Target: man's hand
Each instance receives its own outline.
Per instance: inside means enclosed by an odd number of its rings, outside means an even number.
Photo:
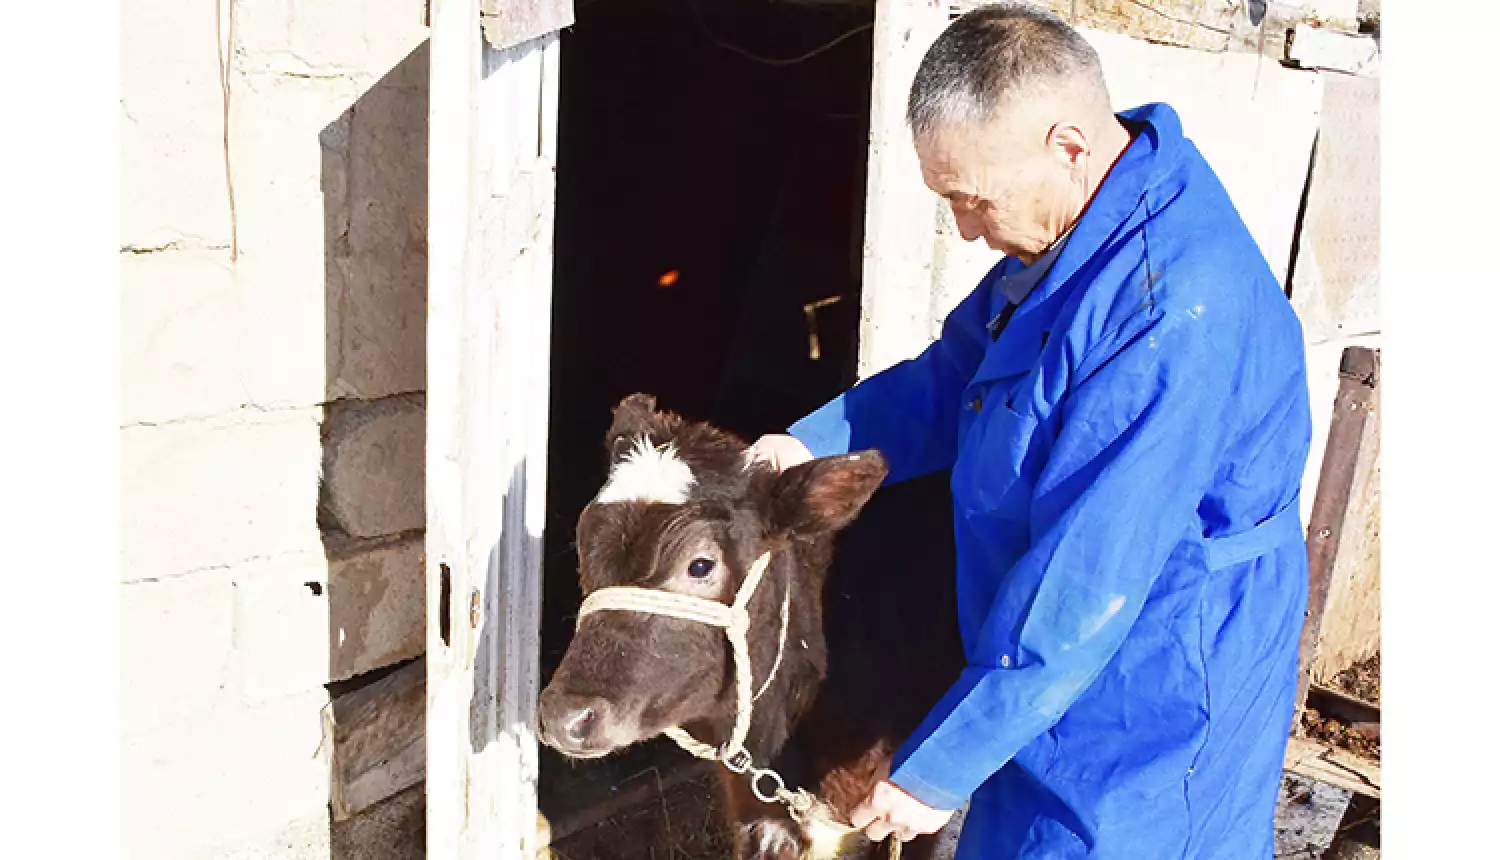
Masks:
[[[814,459],[813,455],[804,444],[794,436],[783,434],[773,434],[760,437],[750,448],[752,462],[763,462],[781,471]]]
[[[909,841],[919,835],[931,834],[941,830],[955,812],[951,810],[936,810],[922,803],[893,783],[883,780],[875,786],[868,797],[851,812],[851,822],[854,827],[863,829],[871,840],[878,843],[892,833],[902,842]]]

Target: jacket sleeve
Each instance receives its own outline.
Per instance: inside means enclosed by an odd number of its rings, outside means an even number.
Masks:
[[[791,426],[788,431],[808,446],[814,456],[820,457],[873,448],[884,454],[890,471],[885,483],[895,483],[952,466],[956,455],[960,396],[982,360],[988,343],[987,318],[991,280],[988,276],[945,320],[941,336],[917,357],[899,363],[864,380]]]
[[[1054,445],[1035,485],[1030,512],[1031,547],[1005,576],[968,655],[968,667],[896,755],[891,780],[933,808],[956,809],[1024,746],[1055,725],[1112,659],[1139,615],[1148,594],[1175,547],[1198,526],[1197,507],[1211,485],[1228,437],[1234,381],[1227,364],[1196,319],[1180,313],[1179,318],[1150,318],[1095,345],[1078,365],[1075,386],[1057,406]]]

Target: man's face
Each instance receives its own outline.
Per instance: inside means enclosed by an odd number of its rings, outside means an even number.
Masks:
[[[992,122],[984,127],[943,128],[917,139],[916,146],[925,184],[948,201],[964,241],[983,238],[990,248],[1029,262],[1051,244],[1072,216],[1064,213],[1077,194],[1066,152],[1049,143],[1049,135],[1017,135]]]

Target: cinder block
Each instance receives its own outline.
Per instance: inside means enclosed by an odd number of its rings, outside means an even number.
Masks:
[[[1378,43],[1372,37],[1341,32],[1336,30],[1299,23],[1287,43],[1286,59],[1303,68],[1316,69],[1329,69],[1347,73],[1371,76],[1378,74],[1380,57]]]
[[[1291,294],[1308,342],[1318,343],[1380,330],[1380,81],[1332,73],[1327,78],[1317,154],[1313,164]]]
[[[362,95],[351,111],[347,155],[348,224],[344,240],[330,245],[337,263],[330,271],[335,294],[330,299],[330,322],[336,334],[329,347],[336,347],[329,385],[336,396],[371,399],[425,388],[427,269],[426,240],[427,192],[427,93],[424,87],[396,86],[383,81]],[[425,78],[426,51],[406,62],[420,65]]]
[[[332,399],[327,380],[338,302],[334,256],[347,231],[347,202],[343,194],[345,161],[337,132],[343,115],[357,95],[357,84],[347,79],[323,80],[259,75],[248,79],[236,99],[235,173],[239,218],[240,260],[236,271],[242,292],[239,324],[244,353],[242,379],[252,401],[262,406],[306,406]]]
[[[202,719],[124,739],[122,746],[122,810],[124,856],[144,860],[220,857],[227,853],[219,847],[273,841],[293,822],[327,819],[330,744],[323,743],[323,708],[328,702],[326,691],[320,689],[255,708],[224,709]]]
[[[193,417],[204,417],[232,410],[246,402],[246,394],[240,382],[235,280],[226,255],[202,251],[121,256],[121,423],[154,423]]]
[[[1361,4],[1360,0],[1298,0],[1298,4],[1307,12],[1325,21],[1353,29],[1356,26]]]
[[[317,408],[268,413],[237,413],[226,418],[150,427],[132,427],[121,430],[121,521],[123,581],[160,578],[189,571],[300,552],[322,553],[322,546],[316,518],[321,450]]]
[[[321,0],[294,0],[289,48],[294,55],[319,66],[333,66],[379,77],[395,66],[428,37],[426,0],[364,0],[357,15],[350,15],[347,7]]]
[[[229,690],[232,640],[232,587],[226,571],[211,571],[154,582],[129,583],[121,586],[120,617],[121,621],[122,733],[126,738],[154,729],[181,724],[214,711],[233,697]]]
[[[256,0],[253,9],[242,10],[237,29],[238,41],[248,68],[254,73],[284,73],[320,76],[341,75],[368,80],[381,76],[427,37],[426,16],[427,0],[362,0],[358,15],[351,15],[348,7],[325,0]]]
[[[234,665],[244,703],[251,706],[320,688],[329,679],[329,652],[330,598],[327,586],[328,566],[321,554],[243,566],[234,571]]]
[[[257,836],[229,845],[222,844],[200,854],[201,860],[293,860],[327,860],[334,856],[333,835],[328,815],[321,812],[313,816],[292,822],[269,836]],[[414,860],[424,856],[421,852],[407,856]]]
[[[401,396],[370,403],[331,403],[325,429],[327,454],[324,465],[323,503],[332,523],[353,537],[379,537],[425,527],[425,415],[421,396]]]
[[[416,537],[330,561],[328,599],[330,618],[327,647],[331,657],[330,680],[342,680],[422,654],[425,649],[425,583],[423,538]]]
[[[291,53],[291,32],[295,0],[254,0],[253,4],[239,3],[235,32],[236,42],[242,67],[254,70],[279,67],[286,71],[296,68],[293,64],[302,62]]]
[[[223,142],[223,100],[218,60],[215,4],[192,0],[126,0],[120,17],[121,245],[145,248],[159,247],[189,237],[197,242],[228,245],[230,229]]]

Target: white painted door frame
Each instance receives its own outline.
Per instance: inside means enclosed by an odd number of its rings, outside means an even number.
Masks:
[[[555,31],[498,51],[481,34],[480,0],[433,0],[431,14],[431,91],[429,154],[429,288],[426,481],[427,669],[427,855],[435,860],[530,858],[537,847],[536,806],[537,748],[533,731],[538,679],[542,543],[545,502],[556,123],[559,47]]]
[[[493,0],[433,0],[431,11],[431,100],[429,134],[429,288],[426,487],[427,665],[427,855],[435,860],[531,857],[538,847],[536,821],[537,749],[535,735],[546,465],[559,44],[555,31],[497,51],[484,41],[480,13],[502,9]],[[936,205],[921,180],[904,123],[905,97],[921,53],[946,23],[946,7],[934,0],[877,0],[860,354],[861,377],[915,353],[928,342]]]

